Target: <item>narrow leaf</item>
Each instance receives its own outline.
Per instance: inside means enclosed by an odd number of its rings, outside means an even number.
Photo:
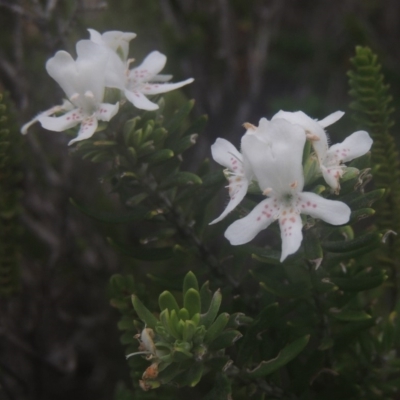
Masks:
[[[304,349],[308,342],[310,337],[308,334],[292,342],[283,348],[277,356],[273,359],[266,361],[262,361],[255,369],[247,371],[250,377],[255,378],[259,378],[264,377],[274,372],[284,366],[295,358]]]
[[[135,310],[139,317],[146,325],[148,327],[154,330],[158,322],[157,318],[148,310],[138,298],[136,295],[132,295],[132,303]]]

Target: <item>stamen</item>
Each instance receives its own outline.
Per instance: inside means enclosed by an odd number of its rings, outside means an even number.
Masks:
[[[132,353],[127,355],[126,358],[127,359],[133,356],[139,355],[143,355],[152,354],[152,353],[148,351],[144,351],[142,352],[138,352]]]
[[[73,101],[79,98],[80,94],[78,93],[76,93],[74,94],[70,97],[71,102],[72,101]]]
[[[318,141],[321,139],[318,136],[310,132],[311,131],[306,130],[306,138],[312,141]]]
[[[86,96],[84,97],[93,98],[94,98],[94,94],[90,91],[86,91],[84,95]]]
[[[290,187],[294,189],[297,188],[298,184],[297,180],[296,182],[295,180],[294,182],[290,184]]]
[[[267,195],[273,191],[273,189],[271,188],[267,188],[263,191],[263,195],[267,196]]]
[[[247,129],[250,130],[255,130],[257,129],[256,126],[255,126],[252,124],[247,122],[242,125],[242,126]]]

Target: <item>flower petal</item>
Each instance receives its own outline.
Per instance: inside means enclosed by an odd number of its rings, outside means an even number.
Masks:
[[[323,177],[327,184],[338,193],[340,188],[339,180],[342,176],[344,171],[343,172],[343,167],[339,165],[337,166],[330,166],[326,167],[323,165],[320,166]]]
[[[341,111],[337,111],[329,115],[323,119],[318,121],[318,124],[325,128],[328,126],[333,124],[343,117],[343,116],[345,113]]]
[[[39,121],[39,117],[40,118],[47,116],[48,117],[58,112],[63,111],[68,111],[73,109],[75,107],[68,101],[64,100],[62,105],[58,105],[51,108],[39,114],[34,118],[33,119],[22,126],[20,132],[23,134],[27,134],[28,129],[35,123]]]
[[[337,165],[342,162],[346,162],[350,161],[367,153],[370,149],[372,145],[373,141],[369,135],[366,131],[357,131],[345,139],[342,143],[333,145],[330,147],[327,153],[326,159],[324,163],[326,166],[331,165]]]
[[[232,171],[237,170],[242,164],[242,160],[243,158],[241,154],[235,147],[235,146],[228,141],[222,138],[217,138],[216,142],[211,146],[212,157],[216,162]]]
[[[242,149],[243,159],[249,162],[262,191],[267,189],[272,188],[277,195],[283,195],[288,193],[293,184],[297,192],[302,190],[304,184],[304,180],[302,164],[302,158],[303,150],[306,138],[303,129],[282,119],[277,119],[267,123],[262,131],[257,130],[256,134],[247,134],[242,137]]]
[[[140,91],[136,90],[128,91],[130,90],[125,90],[124,92],[127,99],[136,107],[140,109],[147,110],[155,110],[159,108],[157,104],[152,102],[143,95]]]
[[[282,243],[282,250],[281,257],[280,261],[283,262],[286,257],[291,254],[295,253],[299,248],[301,244],[303,238],[302,229],[302,223],[300,215],[296,213],[290,211],[290,209],[281,210],[281,215],[279,219],[279,223],[280,227]]]
[[[167,82],[171,80],[173,76],[169,74],[158,74],[156,75],[147,82]]]
[[[145,58],[141,65],[131,70],[129,74],[129,78],[136,84],[149,81],[163,69],[167,61],[167,57],[161,53],[157,51],[153,51]]]
[[[79,132],[77,137],[69,142],[68,145],[70,145],[78,141],[84,140],[89,138],[92,137],[96,130],[98,126],[98,122],[96,118],[93,116],[84,119],[81,124]]]
[[[238,220],[231,224],[225,232],[225,237],[230,241],[231,245],[241,245],[250,242],[261,230],[265,229],[276,219],[277,211],[273,211],[274,198],[269,198],[259,203],[247,216]]]
[[[102,103],[101,103],[98,110],[97,109],[96,115],[97,119],[104,121],[110,121],[111,118],[116,115],[119,109],[119,103],[114,104]]]
[[[76,65],[79,75],[78,82],[78,86],[75,91],[79,93],[84,93],[88,91],[92,92],[95,100],[99,103],[103,100],[105,85],[105,80],[106,68],[110,59],[114,59],[118,58],[115,54],[105,47],[97,44],[89,40],[79,40],[76,45],[76,51],[78,56],[76,61]]]
[[[192,78],[187,79],[187,80],[175,83],[147,83],[140,87],[140,91],[144,94],[147,95],[151,95],[168,92],[177,89],[193,82],[195,80]]]
[[[76,85],[78,77],[78,72],[74,60],[68,52],[62,51],[58,51],[55,56],[49,59],[46,64],[46,69],[49,74],[61,87],[69,99],[77,92]]]
[[[306,132],[306,134],[310,134],[315,136],[319,139],[312,142],[312,144],[314,149],[317,154],[318,158],[321,164],[325,156],[328,149],[328,141],[327,136],[322,126],[318,121],[314,120],[307,115],[301,111],[293,112],[286,112],[281,110],[273,116],[272,120],[282,118],[291,123],[301,126]]]
[[[346,223],[349,221],[351,210],[346,204],[340,201],[328,200],[314,193],[308,192],[299,193],[299,200],[298,209],[300,209],[301,213],[309,215],[314,218],[318,218],[333,225],[341,225]]]
[[[80,109],[75,109],[59,117],[52,117],[46,116],[38,117],[38,121],[41,123],[42,127],[48,130],[59,132],[64,131],[73,127],[79,124],[85,117]]]
[[[223,212],[220,216],[208,224],[210,225],[214,224],[225,218],[242,200],[245,196],[247,192],[248,186],[248,180],[243,177],[238,176],[230,178],[234,180],[234,182],[230,183],[229,188],[230,200],[227,206]]]

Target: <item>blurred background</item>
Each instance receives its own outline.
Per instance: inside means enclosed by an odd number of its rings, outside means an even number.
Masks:
[[[135,32],[139,36],[131,42],[130,56],[136,59],[136,66],[151,50],[159,50],[169,57],[164,73],[172,73],[176,82],[192,76],[196,81],[182,90],[166,95],[170,109],[193,97],[196,101],[194,116],[208,113],[209,123],[186,162],[189,169],[210,155],[210,146],[217,137],[224,137],[239,146],[243,122],[257,123],[262,116],[268,118],[281,109],[292,111],[302,110],[314,118],[320,119],[337,110],[348,111],[349,98],[346,74],[356,45],[369,45],[379,56],[398,111],[400,103],[400,2],[396,0],[342,0],[337,2],[302,0],[124,0],[114,1],[84,0],[0,0],[0,92],[8,91],[15,106],[18,127],[40,112],[60,103],[64,93],[45,71],[45,62],[58,50],[66,50],[75,56],[75,41],[89,37],[86,28]],[[80,160],[67,147],[67,136],[34,126],[21,143],[23,178],[21,185],[23,208],[21,220],[23,226],[20,289],[15,295],[0,300],[0,399],[21,400],[85,399],[111,400],[117,384],[124,381],[129,388],[130,380],[117,328],[118,313],[110,307],[107,292],[108,279],[113,273],[131,271],[134,263],[117,256],[105,239],[115,227],[95,223],[71,207],[69,197],[96,209],[112,208],[114,199],[100,180],[104,167]],[[347,115],[330,129],[337,142],[355,130],[351,117]]]

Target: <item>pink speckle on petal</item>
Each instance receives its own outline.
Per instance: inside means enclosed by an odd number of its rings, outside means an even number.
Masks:
[[[313,204],[313,208],[316,208],[317,206],[317,204]]]
[[[290,221],[294,223],[296,221],[294,217],[292,217],[291,216]]]

